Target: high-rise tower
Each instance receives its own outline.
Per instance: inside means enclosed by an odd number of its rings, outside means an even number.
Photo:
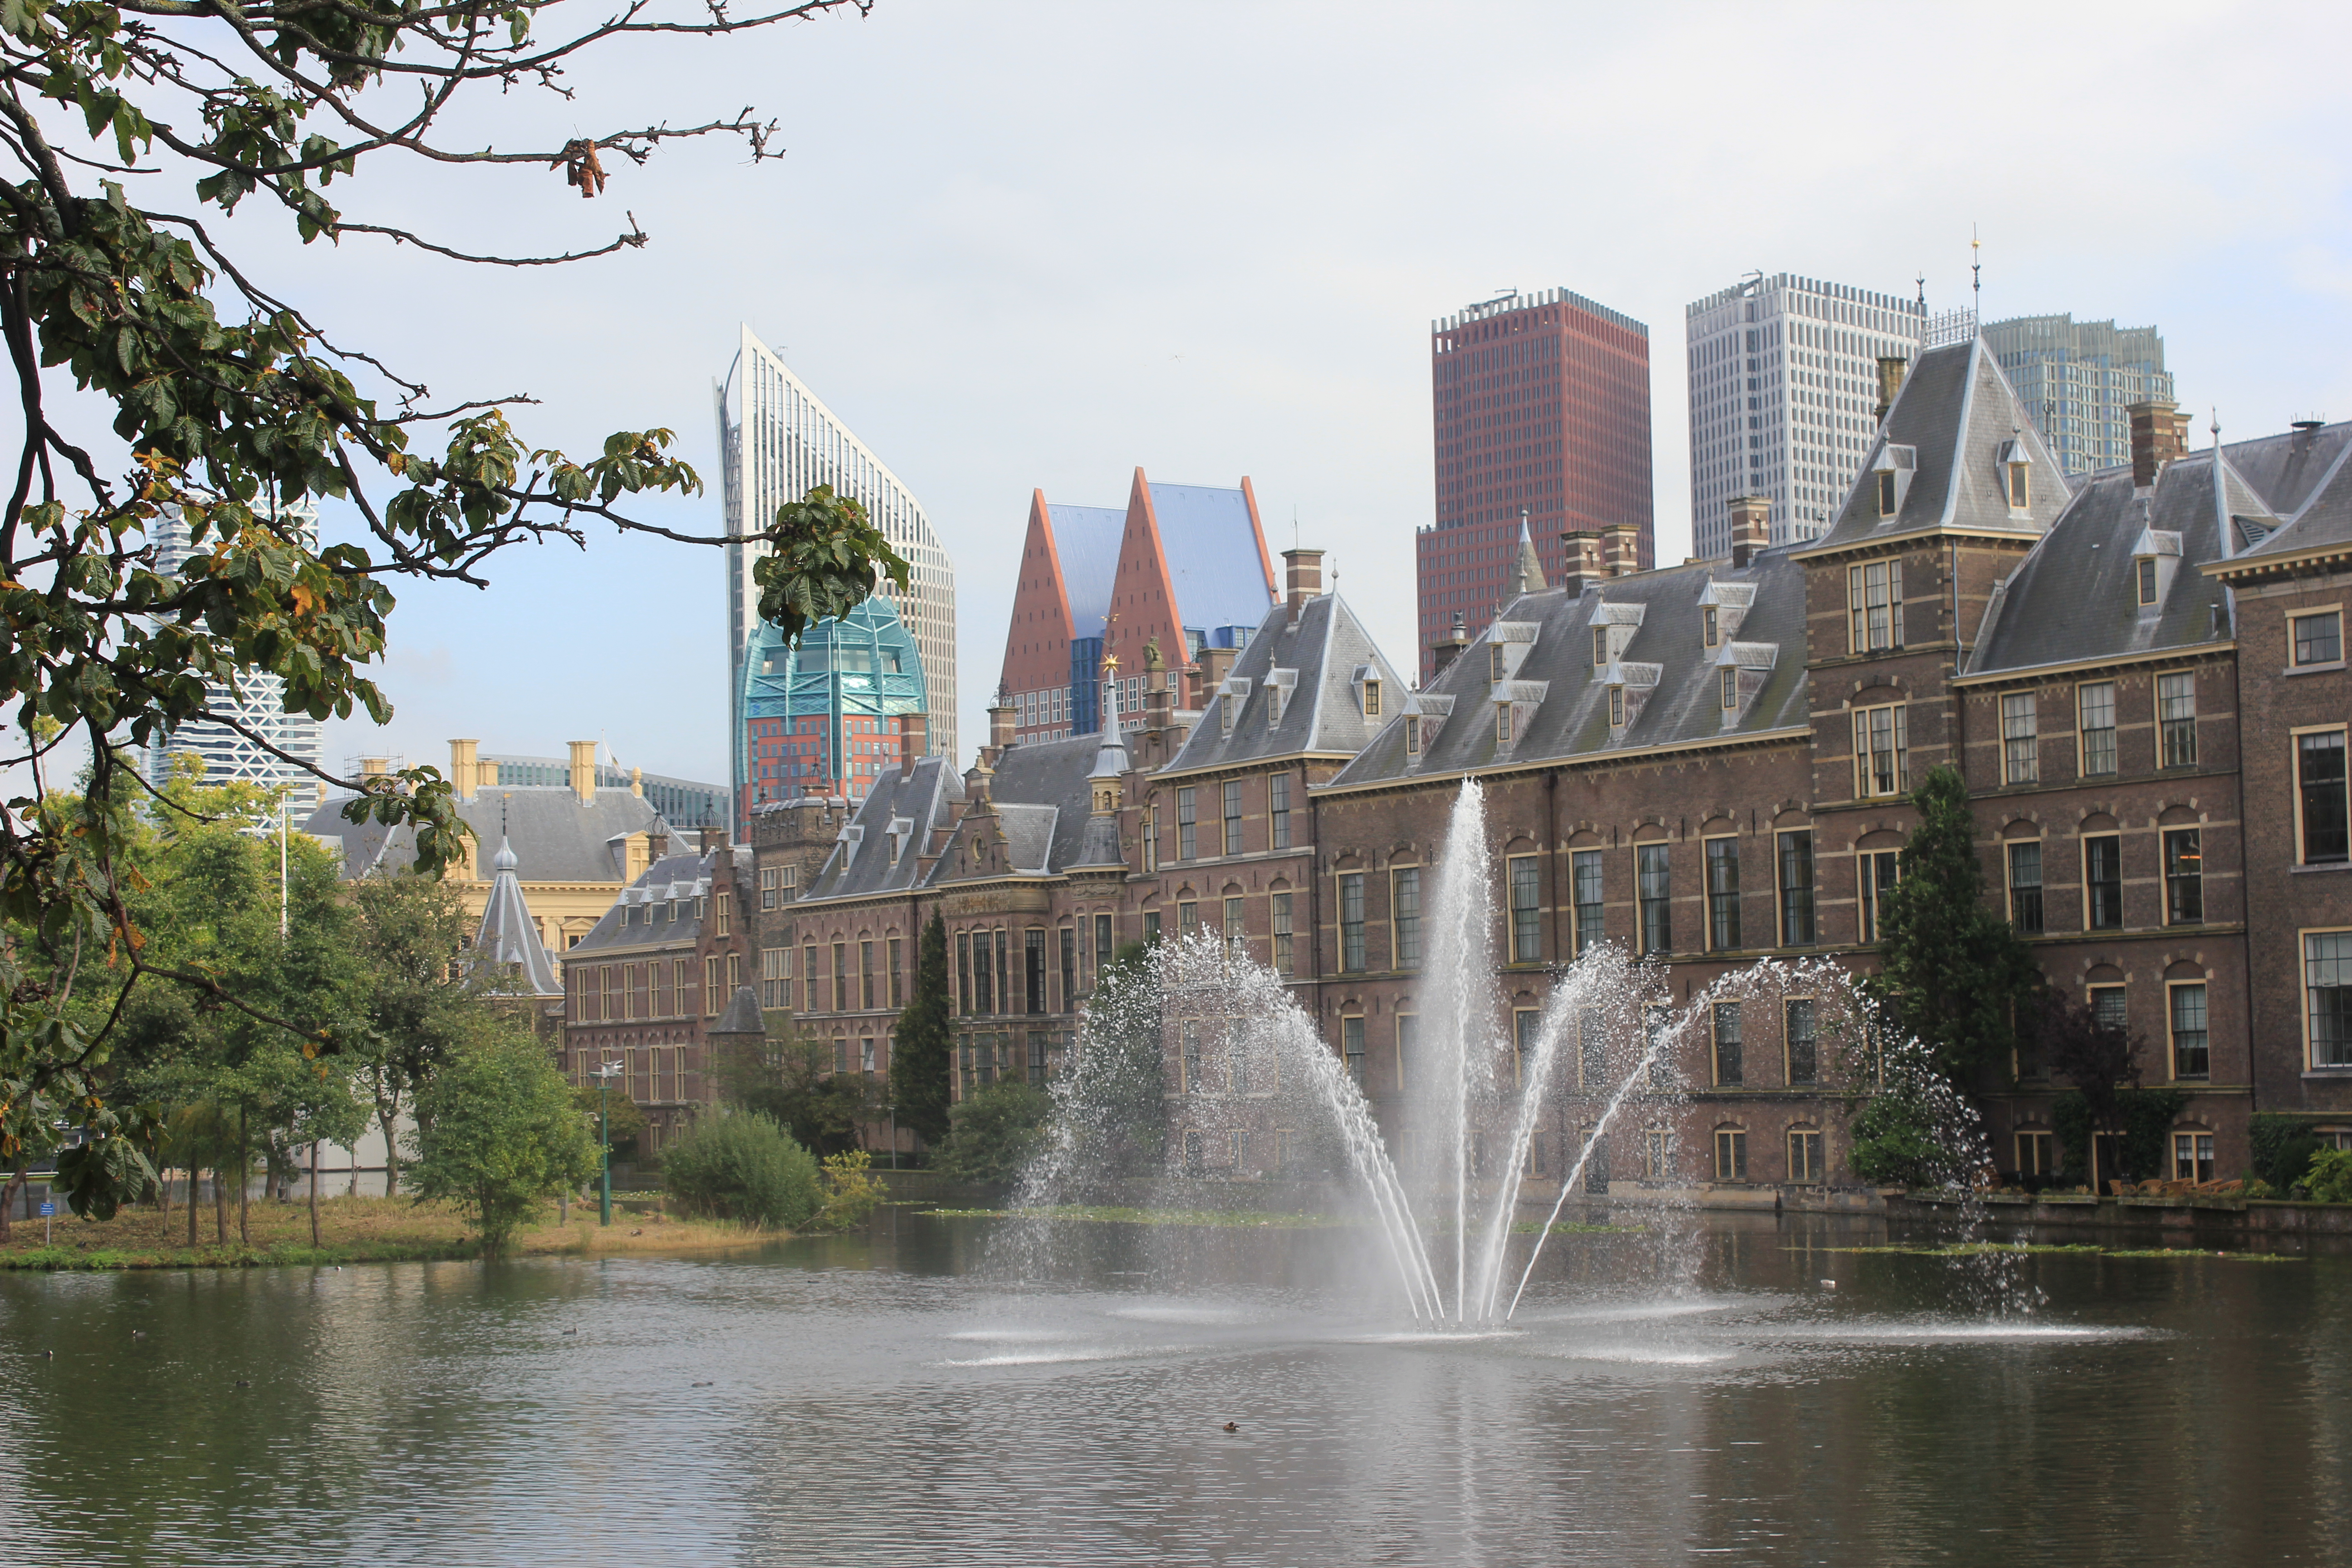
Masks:
[[[912,566],[908,589],[881,585],[919,652],[929,753],[954,759],[957,753],[957,668],[954,567],[921,507],[898,478],[765,345],[744,327],[738,354],[717,395],[726,533],[740,542],[727,546],[730,780],[739,801],[749,798],[754,758],[746,705],[748,659],[760,626],[752,563],[767,548],[749,537],[782,505],[823,483],[863,503],[875,524]]]
[[[1986,325],[1980,334],[2069,477],[2132,461],[2128,406],[2138,402],[2174,400],[2173,377],[2165,370],[2163,341],[2156,327],[2117,328],[2113,321],[2076,322],[2070,314],[2016,318]]]
[[[1473,636],[1489,621],[1516,566],[1520,523],[1526,521],[1548,574],[1560,570],[1560,534],[1632,523],[1639,529],[1639,566],[1653,565],[1654,531],[1649,342],[1645,325],[1571,291],[1556,289],[1530,296],[1507,294],[1431,323],[1436,520],[1417,540],[1418,635],[1423,676],[1431,672],[1431,644],[1448,630],[1458,609]]]
[[[1878,424],[1881,359],[1910,360],[1917,356],[1926,331],[1925,307],[1916,300],[1790,274],[1758,275],[1686,306],[1693,552],[1704,560],[1730,554],[1728,500],[1748,495],[1769,500],[1771,543],[1813,540],[1824,531],[1858,473]]]

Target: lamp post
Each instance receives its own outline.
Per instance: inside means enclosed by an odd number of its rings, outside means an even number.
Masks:
[[[609,1111],[609,1091],[611,1081],[623,1068],[620,1062],[608,1062],[599,1066],[594,1072],[600,1082],[600,1224],[608,1227],[612,1223],[612,1194],[610,1178]]]
[[[895,1129],[895,1101],[887,1103],[886,1108],[889,1115],[891,1162],[891,1169],[895,1172],[898,1168],[898,1150]]]

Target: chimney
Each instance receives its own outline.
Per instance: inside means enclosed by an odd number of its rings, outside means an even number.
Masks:
[[[2186,447],[2186,421],[2170,400],[2154,399],[2130,405],[2126,410],[2129,421],[2134,487],[2151,488],[2166,464],[2183,454]]]
[[[1000,682],[994,700],[987,710],[990,721],[990,740],[984,762],[991,770],[1004,752],[1015,743],[1015,710],[1006,687]]]
[[[390,759],[382,756],[363,757],[360,760],[360,774],[362,784],[386,777],[390,772]]]
[[[1292,549],[1283,552],[1289,625],[1297,625],[1306,601],[1321,594],[1323,551],[1317,549]]]
[[[1876,361],[1877,374],[1877,403],[1875,412],[1876,422],[1883,425],[1902,387],[1907,370],[1907,360],[1900,356],[1879,356]]]
[[[926,753],[928,745],[928,720],[926,711],[918,710],[900,715],[899,720],[899,756],[902,782],[911,778],[918,763]]]
[[[1237,657],[1237,650],[1227,647],[1204,647],[1199,656],[1201,700],[1195,706],[1205,710],[1220,685],[1230,674]]]
[[[1601,531],[1601,551],[1604,574],[1612,577],[1629,574],[1638,570],[1639,550],[1639,526],[1633,523],[1624,522],[1608,525]]]
[[[1559,536],[1562,543],[1562,587],[1571,597],[1580,595],[1586,584],[1601,577],[1601,547],[1598,536],[1591,531],[1564,532]]]
[[[596,795],[594,754],[596,744],[593,741],[574,741],[568,742],[569,761],[568,780],[581,805],[594,805]]]
[[[1453,624],[1449,634],[1433,645],[1433,679],[1444,673],[1464,651],[1468,642],[1464,611],[1455,610],[1453,616]]]
[[[1727,504],[1732,563],[1735,569],[1746,569],[1755,554],[1769,546],[1770,500],[1766,497],[1742,496],[1732,498]]]
[[[471,739],[451,739],[448,743],[450,748],[450,765],[449,777],[458,800],[471,800],[480,784],[478,758],[478,741]]]
[[[698,853],[706,855],[729,847],[729,829],[723,825],[712,826],[707,825],[697,830]]]

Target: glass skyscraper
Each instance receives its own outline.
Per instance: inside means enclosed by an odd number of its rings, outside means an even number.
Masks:
[[[2128,405],[2147,400],[2174,400],[2173,378],[2165,369],[2163,342],[2156,327],[2117,328],[2113,321],[2076,322],[2070,314],[2015,318],[1985,325],[1981,334],[2043,438],[2070,477],[2132,461]]]

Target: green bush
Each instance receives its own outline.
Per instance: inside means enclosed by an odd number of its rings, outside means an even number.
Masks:
[[[2303,1179],[2313,1201],[2352,1205],[2352,1150],[2320,1150],[2313,1155]]]
[[[950,1135],[940,1153],[938,1168],[952,1179],[972,1182],[1003,1183],[1016,1180],[1044,1140],[1045,1124],[1053,1107],[1050,1095],[1018,1079],[1006,1079],[969,1097],[950,1110]]]
[[[1874,1095],[1853,1121],[1849,1162],[1858,1177],[1875,1185],[1918,1187],[1937,1185],[1949,1161],[1937,1138],[1927,1107],[1919,1100],[1895,1091]]]
[[[798,1228],[816,1215],[824,1199],[815,1159],[769,1116],[750,1112],[705,1117],[664,1151],[664,1185],[688,1211],[709,1216],[736,1219],[765,1227]]]
[[[479,1228],[484,1258],[499,1258],[518,1228],[547,1200],[576,1189],[596,1170],[595,1147],[567,1084],[537,1041],[516,1030],[500,1028],[453,1050],[418,1096],[414,1147],[415,1191],[420,1197],[455,1202]]]
[[[2310,1123],[2295,1117],[2273,1113],[2257,1113],[2250,1118],[2250,1142],[2254,1173],[2271,1186],[2284,1192],[2303,1180],[2314,1156],[2321,1148]]]
[[[2118,1152],[2124,1170],[2100,1169],[2101,1184],[2116,1179],[2137,1181],[2153,1179],[2166,1174],[2170,1131],[2188,1100],[2180,1090],[2127,1087],[2115,1091],[2114,1100],[2122,1122]],[[2068,1089],[2053,1098],[2051,1119],[2060,1144],[2066,1172],[2076,1181],[2089,1181],[2091,1125],[2088,1104],[2079,1090]]]

